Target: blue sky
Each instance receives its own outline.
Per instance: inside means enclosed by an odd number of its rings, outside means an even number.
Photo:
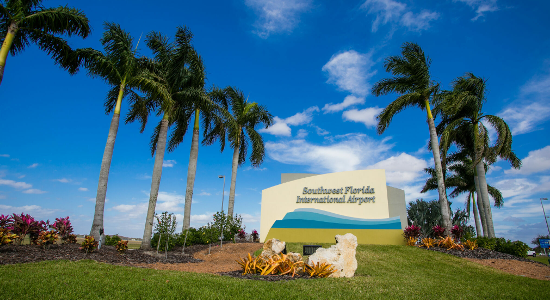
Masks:
[[[550,196],[550,145],[549,141],[550,91],[550,36],[548,32],[550,3],[546,1],[460,0],[449,1],[376,0],[358,1],[270,0],[158,2],[132,1],[111,1],[108,6],[98,2],[43,1],[46,7],[69,5],[83,10],[90,20],[93,32],[86,40],[70,38],[71,46],[103,49],[99,42],[105,21],[118,23],[137,40],[151,31],[159,31],[172,39],[177,26],[188,26],[194,34],[194,45],[203,58],[207,73],[207,86],[235,86],[253,101],[265,105],[275,118],[275,125],[262,131],[266,146],[266,158],[261,167],[254,169],[247,163],[238,170],[235,211],[243,216],[247,231],[259,229],[261,190],[280,183],[280,173],[321,173],[374,168],[386,169],[388,184],[405,190],[407,202],[420,198],[437,199],[437,193],[420,194],[422,186],[427,177],[422,169],[433,165],[433,158],[427,147],[429,136],[425,112],[413,108],[398,114],[383,135],[376,134],[374,116],[397,96],[373,97],[369,90],[376,81],[389,76],[382,67],[386,56],[399,54],[401,45],[408,41],[418,43],[432,60],[431,76],[447,89],[451,81],[467,72],[486,78],[488,90],[484,112],[503,117],[513,130],[513,149],[523,161],[522,170],[512,170],[508,163],[500,161],[493,165],[488,175],[487,182],[503,191],[504,208],[492,210],[497,236],[528,242],[537,235],[547,233],[539,198]],[[109,87],[100,79],[88,77],[84,69],[73,77],[57,67],[49,57],[33,45],[15,57],[9,56],[0,92],[0,214],[27,212],[40,219],[70,216],[78,234],[88,233],[92,223],[100,165],[112,115],[105,115],[103,104]],[[154,159],[149,152],[149,139],[159,118],[152,118],[143,134],[139,133],[139,124],[120,124],[110,172],[105,211],[105,233],[142,237]],[[225,201],[227,207],[232,151],[219,152],[219,144],[200,148],[192,211],[192,226],[203,226],[221,206],[223,180],[217,175],[227,175]],[[181,227],[191,137],[187,136],[175,151],[166,153],[157,210],[176,213]],[[453,209],[464,207],[465,195],[451,200]],[[151,55],[144,43],[140,43],[139,54]],[[122,103],[123,115],[129,104]]]

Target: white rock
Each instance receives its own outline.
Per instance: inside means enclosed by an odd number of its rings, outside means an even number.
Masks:
[[[357,267],[356,253],[357,239],[352,233],[348,233],[344,235],[336,235],[337,244],[332,246],[328,249],[320,248],[312,255],[308,258],[308,264],[312,266],[318,263],[329,263],[337,270],[329,277],[353,277]]]
[[[279,254],[285,249],[286,243],[282,241],[277,240],[279,239],[272,238],[264,243],[263,248],[263,250],[260,256],[261,256],[266,259],[274,255],[278,255]]]

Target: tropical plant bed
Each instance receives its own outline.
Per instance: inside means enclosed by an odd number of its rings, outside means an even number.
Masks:
[[[476,259],[493,259],[516,260],[526,262],[532,262],[536,263],[545,264],[539,262],[535,262],[529,259],[516,256],[495,251],[479,247],[473,250],[466,250],[462,251],[457,249],[451,249],[449,250],[445,248],[439,247],[430,247],[428,250],[440,252],[450,254],[459,257],[463,258]]]
[[[123,254],[119,254],[114,246],[103,245],[100,250],[95,250],[89,253],[79,249],[81,245],[75,244],[55,244],[46,249],[37,245],[5,245],[0,248],[0,264],[12,264],[34,262],[50,260],[68,260],[75,261],[84,259],[88,259],[111,264],[122,265],[126,265],[151,264],[160,262],[167,263],[191,263],[202,262],[192,256],[193,251],[200,251],[203,247],[197,247],[197,249],[190,247],[186,248],[186,254],[181,254],[181,247],[179,251],[169,251],[167,256],[162,253],[157,255],[155,251],[146,251],[138,249],[134,250],[128,250]]]
[[[217,273],[220,275],[243,279],[270,281],[293,280],[300,279],[320,279],[317,277],[311,277],[307,275],[303,275],[297,274],[295,276],[287,275],[269,275],[249,274],[243,275],[243,272],[241,270],[233,271]]]

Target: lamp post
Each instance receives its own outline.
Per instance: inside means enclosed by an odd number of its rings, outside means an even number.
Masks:
[[[550,227],[549,227],[547,218],[545,212],[544,207],[542,201],[543,200],[548,200],[548,198],[540,198],[541,204],[543,211],[543,212],[545,219],[549,235],[550,235]]]
[[[224,200],[225,182],[225,177],[224,175],[220,175],[217,177],[222,178],[223,178],[223,182],[222,197],[222,204],[221,208],[222,216],[223,218],[224,213],[224,209],[223,204]],[[220,244],[220,248],[224,247],[223,246],[223,227],[224,221],[222,218],[221,227],[221,231]]]

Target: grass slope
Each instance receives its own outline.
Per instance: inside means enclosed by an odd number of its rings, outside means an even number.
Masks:
[[[550,286],[550,282],[511,275],[455,257],[441,253],[403,246],[360,245],[357,250],[358,269],[354,278],[343,278],[268,282],[238,279],[220,276],[117,266],[87,260],[76,262],[62,261],[0,266],[1,293],[3,299],[113,299],[117,298],[156,299],[360,299],[545,299]],[[288,244],[289,251],[301,252],[301,244]]]

